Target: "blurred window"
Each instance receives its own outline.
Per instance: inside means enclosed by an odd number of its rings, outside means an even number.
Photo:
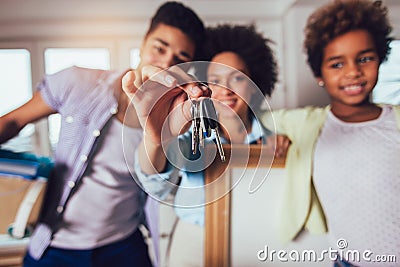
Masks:
[[[137,68],[140,62],[140,49],[138,48],[134,48],[130,50],[130,67],[134,69]]]
[[[25,103],[32,97],[31,59],[30,52],[26,49],[0,49],[0,116],[5,114]],[[32,142],[32,138],[35,131],[35,128],[33,124],[29,124],[22,129],[18,136],[1,145],[1,148],[8,149],[18,152],[31,152],[33,149]]]

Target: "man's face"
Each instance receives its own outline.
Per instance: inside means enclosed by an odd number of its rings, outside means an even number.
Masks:
[[[159,24],[156,28],[145,37],[141,49],[141,60],[138,68],[140,68],[146,65],[152,65],[164,69],[177,64],[190,61],[193,59],[195,52],[195,44],[188,36],[179,29],[175,27],[164,24]]]

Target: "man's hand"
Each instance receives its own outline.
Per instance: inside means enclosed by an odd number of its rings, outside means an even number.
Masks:
[[[178,67],[174,66],[166,70],[161,69],[153,66],[146,66],[142,68],[141,73],[137,71],[130,71],[126,73],[122,80],[122,86],[124,91],[129,97],[136,110],[141,125],[145,132],[147,138],[156,144],[166,141],[188,130],[190,125],[191,117],[190,109],[191,103],[188,97],[195,99],[204,96],[210,96],[208,89],[197,85],[193,78]]]

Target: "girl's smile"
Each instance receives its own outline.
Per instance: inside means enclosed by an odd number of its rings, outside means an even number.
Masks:
[[[340,89],[344,91],[347,95],[351,96],[355,96],[361,94],[365,91],[365,87],[367,83],[368,82],[361,82],[363,83],[358,83],[346,85],[344,86],[340,86]]]

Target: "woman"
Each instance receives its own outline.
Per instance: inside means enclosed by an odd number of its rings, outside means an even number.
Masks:
[[[222,143],[265,143],[271,132],[260,125],[254,115],[266,95],[270,96],[277,79],[277,67],[272,49],[268,45],[272,42],[255,31],[255,26],[238,26],[223,25],[207,29],[207,37],[205,45],[206,60],[211,60],[210,65],[196,64],[201,81],[206,79],[212,92],[211,96],[217,111]],[[174,142],[170,143],[165,154],[162,148],[161,135],[162,129],[156,129],[156,123],[151,124],[154,117],[160,120],[160,112],[147,112],[146,123],[142,123],[147,134],[144,138],[139,150],[140,160],[136,167],[141,183],[145,186],[152,182],[158,183],[160,190],[155,197],[163,199],[174,187],[174,183],[182,176],[175,198],[175,209],[179,219],[172,237],[169,259],[169,266],[202,266],[204,256],[203,252],[204,234],[204,178],[203,171],[205,167],[202,148],[193,154],[191,143],[191,131],[179,136]],[[167,115],[176,117],[162,117],[161,120],[170,123],[168,129],[173,129],[191,120],[190,109],[192,99],[183,101],[182,113],[171,112]],[[168,103],[168,97],[178,99],[172,95],[164,94],[160,102]],[[139,108],[143,106],[145,101],[138,101],[133,104]],[[214,136],[205,140],[205,142],[213,142]],[[202,79],[201,74],[204,69],[206,78]],[[287,139],[280,139],[285,141],[281,144],[288,145]],[[152,93],[148,89],[147,94]],[[179,131],[175,131],[176,137]]]

